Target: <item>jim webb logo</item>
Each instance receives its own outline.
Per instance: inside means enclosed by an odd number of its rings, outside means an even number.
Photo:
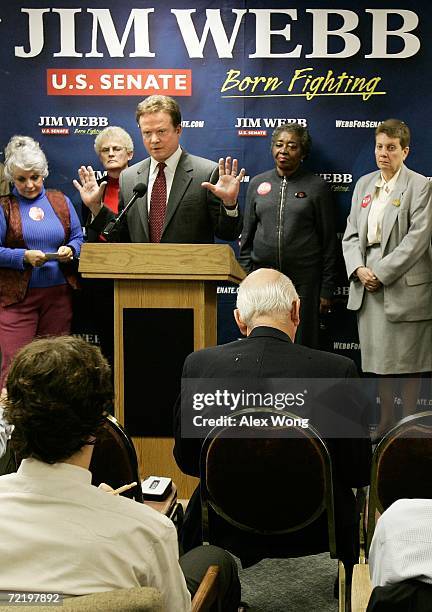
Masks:
[[[102,116],[40,116],[37,126],[41,128],[41,133],[47,135],[68,135],[71,133],[85,135],[97,135],[103,129],[109,125],[108,117]]]

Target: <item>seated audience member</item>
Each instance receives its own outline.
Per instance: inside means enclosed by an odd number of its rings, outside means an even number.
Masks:
[[[76,309],[76,318],[77,331],[80,331],[80,319],[87,322],[92,332],[97,333],[102,352],[107,359],[112,369],[114,364],[114,285],[111,279],[91,279],[83,278],[82,283],[82,290]],[[133,158],[134,146],[131,136],[123,128],[116,126],[109,126],[100,132],[95,139],[94,148],[104,169],[108,173],[96,181],[98,185],[104,187],[102,196],[104,203],[112,213],[117,214],[119,203],[119,177],[121,172],[128,167],[129,161]],[[104,238],[91,227],[93,216],[89,209],[81,203],[82,215],[85,228],[85,238],[87,242],[105,242]]]
[[[432,584],[432,534],[430,527],[432,512],[432,499],[401,499],[394,502],[378,519],[370,548],[369,561],[370,572],[373,586],[383,586],[411,579],[416,579]]]
[[[294,344],[294,338],[299,321],[300,303],[296,290],[288,277],[276,270],[262,268],[251,273],[240,285],[234,315],[240,331],[246,338],[223,345],[204,349],[193,353],[186,358],[182,378],[202,379],[242,378],[250,380],[270,378],[314,378],[345,379],[357,377],[356,367],[353,361],[345,357]],[[351,404],[342,401],[341,414],[350,418],[361,435],[353,439],[333,438],[327,440],[332,462],[336,520],[336,536],[339,556],[354,563],[359,555],[358,520],[352,488],[366,486],[369,481],[371,450],[365,411],[350,398]],[[182,438],[181,431],[181,402],[179,397],[175,410],[174,421],[175,441],[174,454],[177,464],[184,473],[199,477],[199,462],[202,439]],[[185,551],[200,542],[201,508],[198,488],[190,500],[185,517],[182,542]],[[285,548],[283,538],[274,536],[268,548],[274,550],[274,556],[282,556]],[[313,546],[320,536],[323,541],[322,551],[326,550],[327,522],[322,520],[322,533],[309,533]],[[250,564],[251,552],[245,551],[245,562]],[[307,534],[302,531],[302,541],[306,546]],[[315,423],[320,422],[318,413]]]
[[[240,592],[236,566],[231,556],[216,547],[201,547],[182,557],[179,564],[176,529],[170,520],[147,506],[92,486],[89,468],[94,440],[98,437],[106,409],[113,400],[109,368],[99,349],[78,338],[65,336],[34,341],[19,351],[12,362],[7,382],[7,396],[4,403],[4,418],[14,427],[11,442],[22,461],[17,473],[0,477],[0,522],[3,528],[0,543],[0,590],[15,591],[52,591],[71,596],[139,586],[153,586],[162,593],[165,603],[164,609],[173,612],[191,610],[191,594],[196,590],[209,564],[216,563],[222,567],[222,610],[237,610]]]
[[[45,189],[44,181],[48,174],[48,163],[44,152],[33,138],[26,136],[13,136],[6,147],[5,156],[5,177],[14,184],[11,194],[0,197],[0,345],[1,357],[0,390],[4,385],[8,366],[16,351],[37,336],[69,334],[72,320],[72,290],[78,287],[73,261],[79,256],[83,238],[79,219],[69,198],[57,190]]]

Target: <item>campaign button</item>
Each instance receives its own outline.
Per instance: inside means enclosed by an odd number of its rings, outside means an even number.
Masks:
[[[272,188],[271,183],[270,183],[266,181],[264,182],[262,182],[257,188],[257,193],[260,195],[265,195],[271,192]]]
[[[364,208],[365,208],[370,204],[371,200],[372,199],[370,193],[363,198],[363,199],[361,203],[361,207]]]
[[[44,216],[44,212],[42,208],[34,206],[30,208],[29,212],[29,216],[32,220],[39,221],[43,220]]]

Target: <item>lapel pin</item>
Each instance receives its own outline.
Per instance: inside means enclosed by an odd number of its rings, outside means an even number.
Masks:
[[[396,207],[399,207],[401,203],[399,197],[398,199],[395,199],[392,201],[392,205]]]
[[[370,204],[371,200],[372,199],[370,194],[367,194],[363,199],[361,203],[361,207],[364,208],[365,208]]]
[[[298,192],[297,192],[294,194],[296,198],[304,198],[306,197],[306,193],[302,191]]]

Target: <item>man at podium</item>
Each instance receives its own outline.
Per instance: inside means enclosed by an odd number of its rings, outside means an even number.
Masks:
[[[182,130],[180,108],[175,100],[167,96],[153,95],[140,102],[137,107],[136,118],[149,157],[126,169],[120,174],[119,219],[103,202],[104,184],[98,185],[92,167],[81,166],[78,172],[80,181],[73,181],[83,201],[89,208],[94,218],[89,227],[112,241],[118,242],[157,243],[213,243],[215,238],[230,241],[237,239],[242,229],[242,217],[238,208],[237,199],[241,181],[245,173],[244,169],[238,170],[237,160],[229,157],[220,159],[218,164],[210,160],[192,155],[181,148],[179,142]]]

